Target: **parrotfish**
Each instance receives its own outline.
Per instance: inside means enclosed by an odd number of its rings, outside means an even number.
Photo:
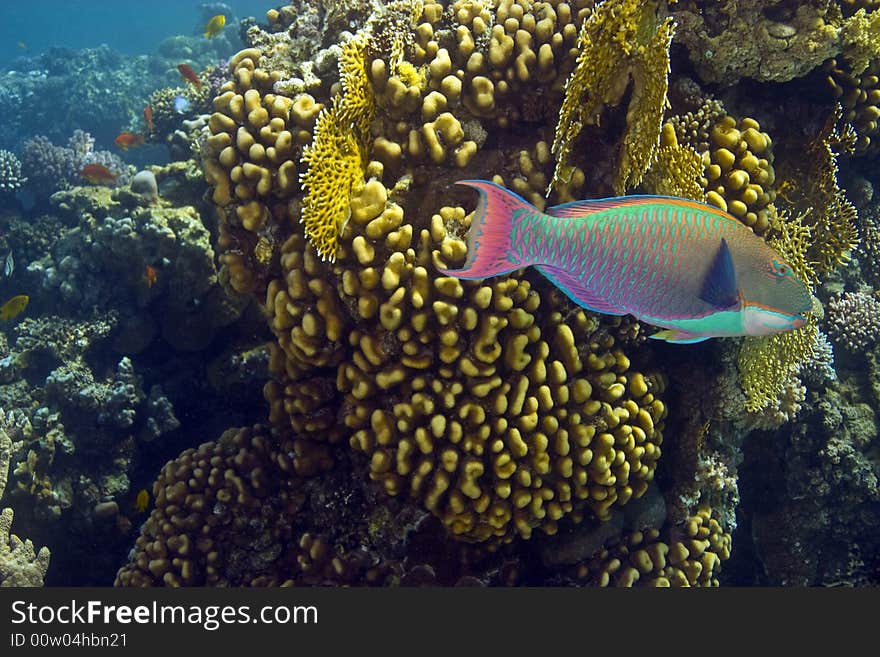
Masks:
[[[467,238],[468,252],[463,269],[439,269],[443,274],[464,279],[484,279],[533,265],[575,303],[592,311],[613,315],[629,315],[663,329],[649,337],[675,343],[695,343],[714,337],[772,334],[802,327],[812,306],[811,293],[780,254],[733,216],[706,204],[676,197],[641,195],[578,201],[554,206],[542,212],[511,191],[487,180],[458,181],[477,190],[480,196]]]

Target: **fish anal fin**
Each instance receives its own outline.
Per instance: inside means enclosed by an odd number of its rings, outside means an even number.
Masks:
[[[664,329],[649,336],[652,339],[663,340],[670,343],[679,344],[689,344],[701,342],[707,340],[711,336],[703,336],[676,329]]]
[[[705,275],[699,296],[700,299],[718,308],[730,308],[740,303],[740,295],[737,288],[736,273],[731,253],[725,238],[721,238],[721,243],[709,269]]]
[[[548,265],[536,265],[535,267],[576,304],[594,312],[612,315],[624,315],[628,312],[621,309],[608,300],[598,296],[592,291],[586,288],[578,278],[566,270],[561,268]]]

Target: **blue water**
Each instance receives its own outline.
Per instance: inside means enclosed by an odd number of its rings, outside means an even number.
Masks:
[[[4,67],[21,54],[35,55],[51,47],[63,47],[77,49],[106,44],[117,51],[127,54],[146,54],[153,51],[162,39],[179,34],[188,35],[202,32],[200,5],[209,3],[179,0],[35,0],[25,3],[18,0],[3,0],[0,4],[0,67]],[[270,0],[230,0],[226,3],[238,17],[253,16],[263,22],[266,10],[284,3]]]

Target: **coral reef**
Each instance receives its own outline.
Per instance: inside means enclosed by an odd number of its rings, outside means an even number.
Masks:
[[[879,539],[875,528],[880,520],[880,494],[876,453],[877,427],[877,404],[876,383],[868,390],[850,370],[841,373],[841,381],[830,386],[821,397],[811,396],[798,424],[788,432],[776,434],[772,441],[757,441],[746,453],[748,461],[760,461],[760,467],[750,468],[746,490],[762,490],[761,499],[746,494],[744,501],[751,517],[751,532],[764,572],[761,581],[773,585],[802,586],[877,585]],[[870,375],[875,378],[878,372],[876,349],[868,354]]]
[[[143,99],[162,82],[163,77],[152,73],[148,57],[125,57],[104,45],[96,48],[75,51],[53,47],[37,57],[21,59],[17,63],[17,69],[5,72],[0,99],[0,113],[4,118],[0,133],[0,147],[17,148],[22,135],[46,135],[51,142],[59,143],[72,129],[88,129],[101,143],[110,145],[122,126],[131,124],[141,115]]]
[[[775,577],[789,566],[768,548],[768,527],[781,520],[754,505],[742,483],[755,475],[749,432],[764,429],[780,450],[821,463],[811,481],[829,483],[811,504],[828,506],[834,490],[844,491],[872,519],[876,492],[869,470],[876,429],[855,419],[835,444],[802,428],[822,415],[830,428],[843,400],[829,343],[842,341],[834,303],[799,330],[763,339],[716,342],[676,353],[648,341],[638,322],[584,312],[532,270],[476,282],[439,276],[436,268],[463,264],[473,199],[450,184],[459,178],[484,178],[507,184],[539,206],[633,190],[703,198],[734,215],[775,246],[814,290],[844,264],[857,241],[855,208],[840,187],[838,164],[855,141],[829,100],[812,113],[760,107],[760,92],[746,86],[718,102],[681,77],[667,88],[673,27],[703,80],[731,84],[745,77],[789,83],[836,57],[854,77],[871,66],[873,18],[824,3],[740,2],[704,7],[682,2],[659,10],[654,2],[484,2],[338,3],[321,12],[301,1],[267,13],[268,26],[245,24],[247,47],[231,58],[200,137],[187,137],[200,152],[217,215],[221,278],[260,302],[274,338],[268,348],[268,425],[232,431],[169,462],[154,486],[156,505],[117,584],[217,585],[450,583],[458,580],[436,564],[409,559],[418,529],[408,528],[391,545],[373,540],[393,509],[437,528],[435,541],[507,575],[493,577],[461,560],[456,573],[483,583],[536,581],[596,585],[718,585],[721,562],[729,558],[740,498],[747,501],[747,520]],[[811,506],[779,493],[792,516],[780,545],[802,532],[800,513]],[[660,499],[652,520],[630,525],[622,517]],[[793,481],[797,464],[768,458],[781,482]],[[861,519],[848,516],[863,555],[872,547]],[[809,531],[847,533],[827,516]],[[538,550],[544,567],[523,569],[520,557]],[[853,475],[832,479],[835,462],[854,466]],[[343,489],[358,520],[334,503]],[[341,34],[342,15],[360,29]],[[675,113],[664,123],[668,88]],[[799,416],[797,431],[774,431]],[[863,559],[851,571],[865,573],[871,559]],[[119,212],[100,215],[112,229]],[[221,380],[225,356],[210,376]],[[866,419],[861,407],[845,417]],[[568,556],[548,559],[555,546]],[[626,113],[605,111],[626,103]]]
[[[23,145],[23,167],[28,176],[30,190],[39,197],[46,198],[56,191],[66,189],[85,182],[81,172],[84,166],[91,164],[102,164],[116,177],[112,185],[124,185],[128,183],[133,170],[116,155],[108,151],[94,151],[94,140],[89,133],[76,129],[65,147],[54,145],[46,136],[38,135],[25,141]]]
[[[156,333],[178,350],[198,350],[208,344],[218,329],[233,322],[240,314],[247,300],[222,288],[219,280],[209,233],[195,207],[153,203],[122,188],[117,192],[101,187],[80,187],[54,194],[52,202],[71,227],[58,238],[50,251],[29,265],[29,271],[39,276],[42,287],[70,306],[85,310],[93,308],[126,308],[121,333],[115,338],[125,354],[143,351]],[[148,280],[145,273],[148,265],[155,270],[155,282]]]
[[[16,338],[4,351],[0,364],[0,396],[8,409],[23,411],[28,419],[16,439],[9,493],[18,498],[31,498],[34,513],[43,518],[56,519],[74,505],[81,509],[90,508],[99,502],[125,494],[130,486],[127,475],[136,440],[150,440],[177,427],[177,421],[159,387],[153,386],[148,400],[130,359],[123,357],[105,378],[97,377],[86,361],[85,353],[107,338],[116,325],[116,318],[95,318],[90,323],[52,316],[36,319],[26,318],[15,328]]]
[[[507,97],[516,88],[529,89],[534,45],[562,44],[573,36],[573,15],[548,9],[540,22],[513,3],[503,6],[505,27],[496,21],[492,40],[474,40],[494,20],[486,9],[463,7],[453,16],[461,44],[453,49],[433,40],[449,19],[433,6],[422,11],[378,13],[366,52],[357,37],[344,43],[338,61],[340,95],[324,103],[307,94],[289,100],[278,94],[272,58],[256,47],[242,51],[229,62],[233,77],[216,99],[204,164],[215,202],[224,209],[220,242],[236,288],[264,293],[278,340],[269,362],[277,380],[267,387],[272,419],[313,440],[335,442],[347,435],[352,446],[370,458],[370,476],[392,495],[404,493],[422,501],[453,534],[472,541],[505,542],[541,527],[552,534],[561,518],[588,509],[603,518],[610,507],[643,494],[660,453],[663,377],[631,371],[630,360],[615,339],[618,321],[605,324],[568,306],[556,291],[515,276],[481,285],[438,277],[430,271],[438,261],[452,267],[464,257],[465,210],[449,205],[415,224],[408,218],[415,188],[426,184],[426,172],[441,166],[468,167],[480,145],[465,135],[468,122],[493,120],[506,127],[520,114]],[[302,179],[303,201],[289,206],[283,199],[302,193],[295,177],[273,173],[281,141],[308,165]],[[336,262],[322,265],[303,235],[282,218],[297,207],[319,254]],[[490,63],[511,72],[497,89],[488,75]],[[380,137],[366,141],[366,127],[377,122],[389,127]],[[260,262],[258,247],[263,239],[281,248]],[[420,128],[400,131],[405,117],[412,117]],[[318,234],[309,216],[328,222]],[[522,32],[516,58],[511,33]],[[280,264],[283,275],[268,281],[268,274]],[[536,78],[563,77],[548,68]],[[346,409],[340,420],[331,409],[335,403]],[[313,208],[311,194],[327,205]]]

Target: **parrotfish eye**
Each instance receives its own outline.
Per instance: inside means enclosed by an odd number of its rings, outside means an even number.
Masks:
[[[787,276],[791,274],[791,270],[789,266],[783,263],[773,260],[771,263],[771,271],[774,276],[781,278]]]

